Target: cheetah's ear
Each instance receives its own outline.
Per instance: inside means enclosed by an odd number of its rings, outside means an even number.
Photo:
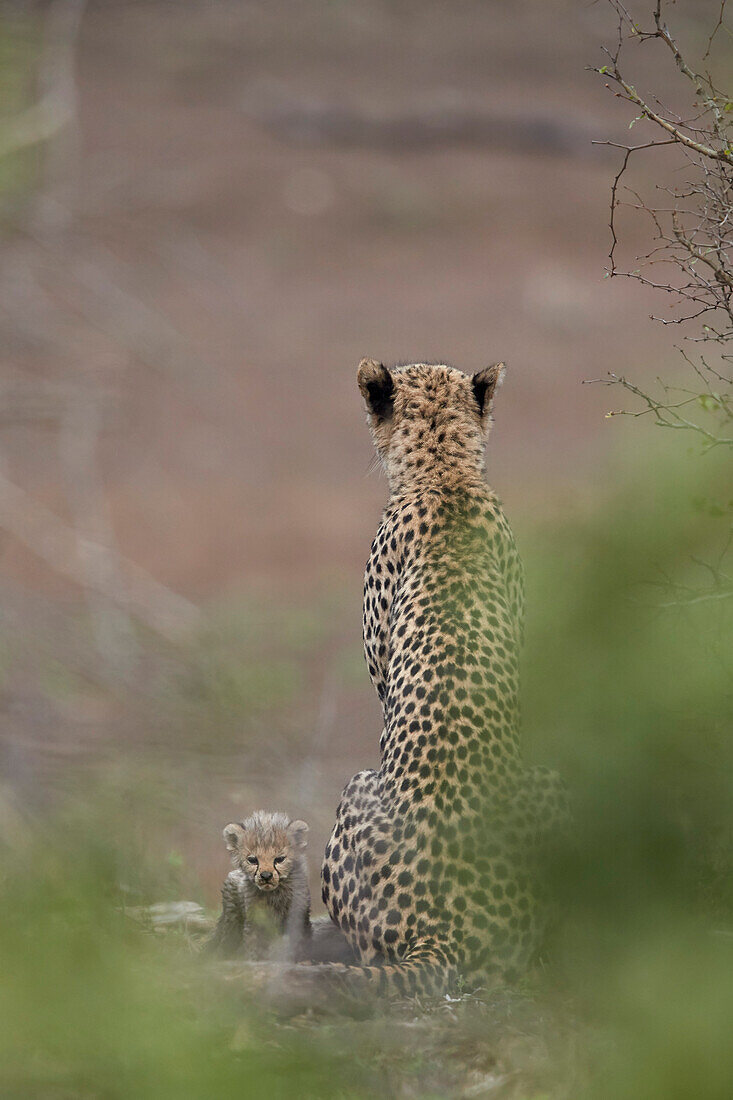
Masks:
[[[294,847],[300,849],[304,849],[307,845],[307,835],[309,831],[309,827],[305,821],[301,820],[294,820],[288,827],[288,832]]]
[[[389,419],[393,413],[394,382],[389,370],[382,364],[370,359],[363,359],[359,366],[357,377],[358,385],[370,412],[380,419]]]
[[[227,849],[231,852],[237,851],[242,838],[244,835],[244,830],[240,824],[232,823],[226,826],[223,831],[223,836]]]
[[[503,382],[505,371],[505,363],[497,363],[475,373],[472,377],[472,386],[482,419],[490,412],[495,392]]]

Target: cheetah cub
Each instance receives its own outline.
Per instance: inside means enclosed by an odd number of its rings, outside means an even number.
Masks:
[[[234,868],[227,876],[222,888],[222,911],[215,929],[207,945],[207,951],[221,956],[261,959],[284,951],[293,960],[306,955],[311,935],[308,871],[305,853],[308,825],[302,820],[291,821],[285,814],[257,811],[244,822],[228,824],[222,832]]]

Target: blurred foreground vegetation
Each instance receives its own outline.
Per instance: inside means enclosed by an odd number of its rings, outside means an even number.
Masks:
[[[729,1040],[733,1006],[733,604],[731,528],[733,509],[730,455],[725,451],[677,450],[669,444],[628,458],[618,472],[619,489],[589,514],[538,533],[529,561],[529,608],[533,625],[525,658],[528,735],[543,759],[552,760],[569,780],[575,800],[575,845],[560,853],[553,874],[566,924],[555,964],[591,1016],[608,1026],[615,1039],[594,1074],[592,1095],[615,1097],[722,1097],[731,1094],[733,1059]]]
[[[560,769],[576,804],[574,836],[547,868],[562,920],[541,968],[515,989],[433,1005],[402,1005],[389,1021],[303,1018],[276,1022],[237,987],[201,967],[192,935],[156,936],[128,917],[128,909],[164,899],[208,896],[196,873],[187,835],[171,840],[182,810],[192,816],[190,779],[226,769],[250,809],[259,774],[275,775],[279,790],[302,789],[321,761],[312,748],[313,703],[302,698],[325,668],[340,685],[367,672],[328,632],[332,593],[317,593],[311,606],[212,608],[197,641],[177,650],[152,637],[139,638],[142,667],[133,684],[110,684],[90,674],[90,626],[70,616],[6,618],[0,628],[0,699],[4,714],[31,744],[7,752],[8,774],[0,788],[0,1094],[1,1100],[272,1097],[509,1097],[518,1100],[691,1100],[733,1096],[733,617],[730,460],[720,451],[673,456],[663,446],[620,463],[609,490],[576,511],[539,524],[514,515],[528,579],[528,633],[524,667],[526,737],[531,759]],[[9,221],[27,202],[42,165],[38,134],[53,133],[53,120],[31,110],[37,93],[27,75],[41,51],[41,30],[24,8],[4,5],[0,48],[0,218]],[[60,778],[51,805],[26,758],[54,752]],[[10,716],[4,677],[25,677],[43,674]],[[64,734],[73,726],[85,728],[75,755]],[[358,618],[358,583],[348,597]],[[221,843],[212,829],[212,854]]]
[[[204,970],[188,935],[153,936],[128,918],[125,907],[173,896],[198,896],[192,875],[155,855],[161,808],[172,795],[176,767],[99,770],[92,784],[33,824],[7,791],[3,801],[0,919],[0,1094],[5,1097],[447,1096],[657,1098],[730,1097],[733,1074],[730,1022],[733,1018],[733,741],[731,737],[733,601],[726,557],[730,481],[726,455],[676,456],[659,449],[617,471],[618,489],[575,513],[537,526],[520,537],[528,576],[528,641],[525,659],[526,731],[531,758],[561,769],[572,790],[577,818],[572,840],[548,868],[563,919],[544,965],[517,990],[494,991],[482,1002],[470,997],[439,1005],[405,1005],[392,1021],[300,1018],[276,1023],[237,988]],[[232,652],[246,657],[251,622],[203,637],[183,660],[191,681],[156,696],[152,726],[178,720],[189,708],[245,711],[254,692],[247,669],[232,669]],[[254,677],[264,685],[258,706],[264,724],[280,683],[290,696],[299,686],[281,654],[293,660],[318,634],[319,615],[296,611],[290,631],[287,610],[276,613],[289,637],[269,674]],[[202,751],[212,731],[201,727]]]

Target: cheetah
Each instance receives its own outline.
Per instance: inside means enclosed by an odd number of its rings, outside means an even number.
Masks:
[[[234,868],[227,876],[222,889],[222,911],[215,929],[207,945],[208,953],[231,958],[239,956],[254,958],[264,958],[283,936],[292,959],[305,957],[311,936],[310,897],[305,849],[307,844],[308,825],[302,820],[291,821],[285,814],[257,811],[244,822],[228,824],[223,831],[226,846],[231,855]]]
[[[526,968],[538,944],[542,924],[533,873],[544,836],[567,816],[564,789],[556,773],[523,766],[519,734],[519,655],[523,631],[523,572],[513,536],[498,498],[484,481],[484,451],[496,393],[505,373],[501,363],[469,376],[447,365],[416,364],[389,369],[373,360],[362,360],[357,374],[375,446],[388,478],[390,496],[365,569],[362,637],[369,673],[384,711],[380,769],[358,772],[344,790],[322,868],[322,894],[327,910],[363,965],[348,968],[351,986],[392,996],[447,992],[460,977],[475,986],[497,979],[511,979]]]

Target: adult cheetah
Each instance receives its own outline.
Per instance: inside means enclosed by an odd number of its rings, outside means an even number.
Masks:
[[[366,660],[384,712],[380,769],[357,773],[343,793],[322,869],[322,892],[326,908],[364,965],[347,969],[356,985],[393,995],[446,991],[459,973],[474,984],[522,971],[536,947],[540,923],[532,870],[543,831],[564,816],[564,791],[554,772],[523,768],[519,740],[518,658],[522,635],[523,577],[514,539],[497,497],[484,481],[484,450],[495,394],[505,374],[501,363],[469,376],[450,366],[421,364],[391,368],[363,359],[357,375],[374,441],[389,481],[390,496],[365,572],[363,629]]]

